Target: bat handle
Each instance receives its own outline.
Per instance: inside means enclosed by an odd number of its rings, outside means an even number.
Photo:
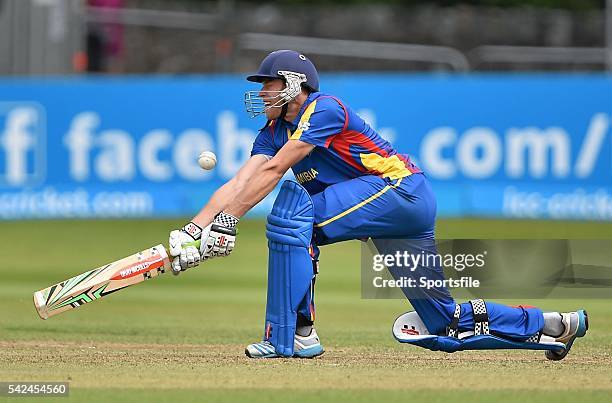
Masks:
[[[184,244],[184,246],[195,246],[198,250],[200,249],[201,241],[202,240],[196,240],[196,241]],[[166,249],[168,257],[170,260],[171,261],[173,260],[175,256],[173,256],[169,253],[169,249]]]

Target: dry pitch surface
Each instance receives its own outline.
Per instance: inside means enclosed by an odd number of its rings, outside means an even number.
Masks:
[[[390,326],[396,315],[409,308],[404,301],[360,300],[358,243],[346,243],[324,248],[318,288],[318,328],[327,351],[322,357],[311,360],[248,360],[243,354],[244,345],[259,338],[265,301],[265,253],[261,222],[244,223],[235,256],[214,262],[178,277],[163,277],[54,318],[41,322],[31,306],[31,292],[84,270],[131,253],[162,240],[171,222],[57,222],[4,224],[0,239],[6,246],[13,239],[29,239],[37,248],[35,254],[24,244],[17,245],[5,256],[0,287],[0,381],[70,381],[71,400],[86,401],[236,401],[339,400],[370,401],[612,401],[612,300],[559,300],[525,301],[550,309],[570,309],[580,306],[589,310],[592,326],[587,338],[577,341],[571,354],[563,362],[548,362],[539,351],[435,353],[398,344],[391,339]],[[502,227],[518,238],[532,226],[528,223],[448,222],[439,225],[446,236],[486,236],[493,226]],[[609,225],[536,224],[541,232],[544,225],[556,237],[564,237],[564,232],[594,237],[612,233]],[[481,233],[466,233],[465,228]]]
[[[1,379],[22,380],[66,380],[70,382],[73,398],[84,397],[103,400],[117,394],[137,399],[143,397],[169,398],[176,395],[195,400],[206,395],[206,400],[232,400],[249,394],[249,400],[286,399],[290,391],[297,400],[308,400],[311,393],[318,397],[333,400],[340,395],[349,394],[354,399],[368,401],[383,399],[402,400],[408,395],[411,400],[441,401],[451,396],[456,400],[487,401],[499,400],[552,401],[608,401],[612,395],[612,358],[609,347],[605,355],[591,347],[577,348],[575,354],[562,363],[546,362],[541,355],[521,352],[473,352],[448,355],[400,348],[352,347],[331,346],[323,357],[311,360],[291,360],[285,359],[258,361],[248,360],[242,353],[242,345],[234,344],[165,345],[161,344],[70,342],[1,342],[0,347],[5,351],[1,356]]]

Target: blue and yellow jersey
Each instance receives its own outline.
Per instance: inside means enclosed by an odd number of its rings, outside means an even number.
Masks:
[[[421,172],[417,166],[411,162],[407,155],[397,153],[392,146],[351,109],[336,98],[319,92],[311,93],[293,122],[277,119],[269,122],[259,133],[254,143],[251,155],[261,154],[274,156],[289,139],[301,140],[316,146],[310,154],[292,167],[296,178],[307,190],[311,194],[319,193],[330,185],[365,175],[375,175],[391,180],[397,179]]]

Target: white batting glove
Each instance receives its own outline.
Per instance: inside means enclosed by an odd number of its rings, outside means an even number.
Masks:
[[[219,256],[228,256],[234,249],[237,233],[235,228],[239,220],[238,218],[224,212],[220,212],[215,218],[210,226],[206,228],[202,235],[202,241],[200,247],[201,258],[204,260]]]
[[[171,231],[169,238],[169,251],[171,256],[174,257],[172,261],[172,272],[176,275],[189,268],[199,265],[201,258],[200,250],[192,243],[194,243],[201,238],[203,229],[191,221],[181,229]],[[208,230],[210,226],[205,229]]]

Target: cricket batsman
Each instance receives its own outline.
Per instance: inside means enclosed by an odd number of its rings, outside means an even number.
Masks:
[[[319,90],[319,76],[313,63],[305,55],[289,50],[277,50],[265,57],[256,73],[247,77],[248,81],[261,83],[261,90],[245,92],[246,110],[252,117],[265,114],[267,121],[255,139],[250,157],[233,178],[219,188],[196,216],[181,229],[171,231],[169,239],[172,268],[176,274],[198,265],[202,260],[231,255],[237,236],[236,227],[241,217],[274,189],[288,169],[292,169],[296,179],[284,181],[267,220],[266,231],[269,249],[267,302],[263,341],[247,345],[245,354],[252,358],[295,357],[310,358],[325,352],[314,327],[315,314],[314,295],[315,279],[318,272],[319,246],[354,239],[372,239],[379,249],[388,248],[385,239],[413,239],[433,251],[436,200],[425,175],[405,154],[399,153],[343,101]],[[445,287],[431,290],[404,290],[415,310],[400,330],[417,338],[407,341],[433,350],[452,351],[474,349],[525,348],[546,350],[547,359],[558,360],[564,358],[576,338],[584,336],[588,327],[587,315],[583,310],[568,313],[544,312],[534,307],[513,307],[480,300],[457,304]],[[444,278],[441,267],[429,267],[431,278]],[[199,249],[192,245],[195,240],[202,240]],[[549,340],[549,344],[540,344],[542,338]]]

